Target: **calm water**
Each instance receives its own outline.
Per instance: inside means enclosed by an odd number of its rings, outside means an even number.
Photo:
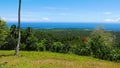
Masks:
[[[105,28],[103,29],[110,30],[120,30],[120,23],[66,23],[68,22],[64,23],[63,22],[51,23],[52,22],[44,23],[41,22],[37,23],[39,22],[35,23],[37,22],[33,23],[32,22],[30,23],[26,22],[22,22],[21,24],[21,28],[31,27],[34,28],[47,28],[45,29],[50,28],[82,28],[89,29],[93,29],[98,26],[102,26]],[[15,23],[9,22],[11,23],[7,23],[7,24],[9,27],[14,24],[17,25],[17,23],[13,22]]]

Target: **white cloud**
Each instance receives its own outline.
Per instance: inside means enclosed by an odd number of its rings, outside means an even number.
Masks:
[[[105,19],[106,22],[110,22],[112,20],[110,19]]]
[[[50,19],[48,18],[41,18],[41,21],[50,21]]]
[[[50,19],[45,17],[41,18],[31,18],[25,17],[20,19],[22,20],[20,21],[25,22],[45,22],[50,21]],[[7,21],[12,22],[17,22],[18,21],[17,17],[12,17],[14,18],[3,18]]]
[[[22,18],[21,21],[24,22],[46,22],[51,20],[48,18]]]
[[[39,20],[39,19],[27,18],[22,18],[21,21],[24,22],[38,22]]]
[[[111,15],[113,13],[111,12],[104,12],[103,14],[107,15]]]
[[[120,22],[120,18],[117,18],[117,21]]]
[[[7,18],[3,17],[1,19],[6,21],[6,19]]]
[[[120,16],[119,18],[113,19],[105,19],[105,22],[120,22]]]
[[[15,22],[19,20],[16,18],[5,18],[6,21],[14,22],[15,20]]]

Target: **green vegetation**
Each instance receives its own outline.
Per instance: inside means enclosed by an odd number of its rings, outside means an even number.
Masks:
[[[6,24],[6,22],[0,18],[0,47],[5,44],[5,39],[7,35]]]
[[[101,59],[110,61],[119,62],[120,62],[120,32],[118,31],[107,31],[99,27],[93,30],[75,29],[33,29],[29,27],[28,28],[22,29],[21,30],[21,37],[20,50],[29,51],[38,51],[40,52],[45,51],[61,53],[71,54],[75,54],[81,56],[90,56]],[[0,32],[1,30],[0,36],[1,34],[0,41],[0,49],[3,50],[14,50],[17,44],[18,34],[18,30],[16,25],[13,25],[9,28],[11,29],[6,28],[5,22],[1,20],[1,23],[0,28],[1,26]],[[3,24],[5,25],[2,25]]]
[[[71,54],[62,54],[58,53],[46,52],[40,52],[28,51],[30,52],[26,51],[20,51],[19,55],[17,56],[9,56],[15,52],[13,51],[0,51],[0,68],[120,68],[120,63],[111,62],[97,59],[90,57],[83,56],[79,56]],[[3,55],[5,56],[2,56]]]

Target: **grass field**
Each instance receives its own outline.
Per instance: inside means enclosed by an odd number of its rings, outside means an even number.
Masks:
[[[120,63],[118,63],[107,61],[97,59],[90,57],[83,56],[79,56],[71,54],[63,54],[48,52],[40,52],[28,51],[30,52],[24,51],[20,51],[20,52],[18,56],[12,56],[11,54],[15,53],[13,52],[15,51],[0,51],[0,68],[120,68]]]

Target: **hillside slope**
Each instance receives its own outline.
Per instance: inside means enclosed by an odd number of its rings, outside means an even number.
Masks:
[[[83,56],[79,56],[71,54],[61,54],[57,53],[45,52],[36,52],[32,51],[26,52],[28,51],[20,51],[19,56],[13,56],[9,55],[14,53],[14,51],[13,51],[0,51],[0,68],[120,68],[120,63],[116,63],[102,60],[97,59],[90,57]]]

